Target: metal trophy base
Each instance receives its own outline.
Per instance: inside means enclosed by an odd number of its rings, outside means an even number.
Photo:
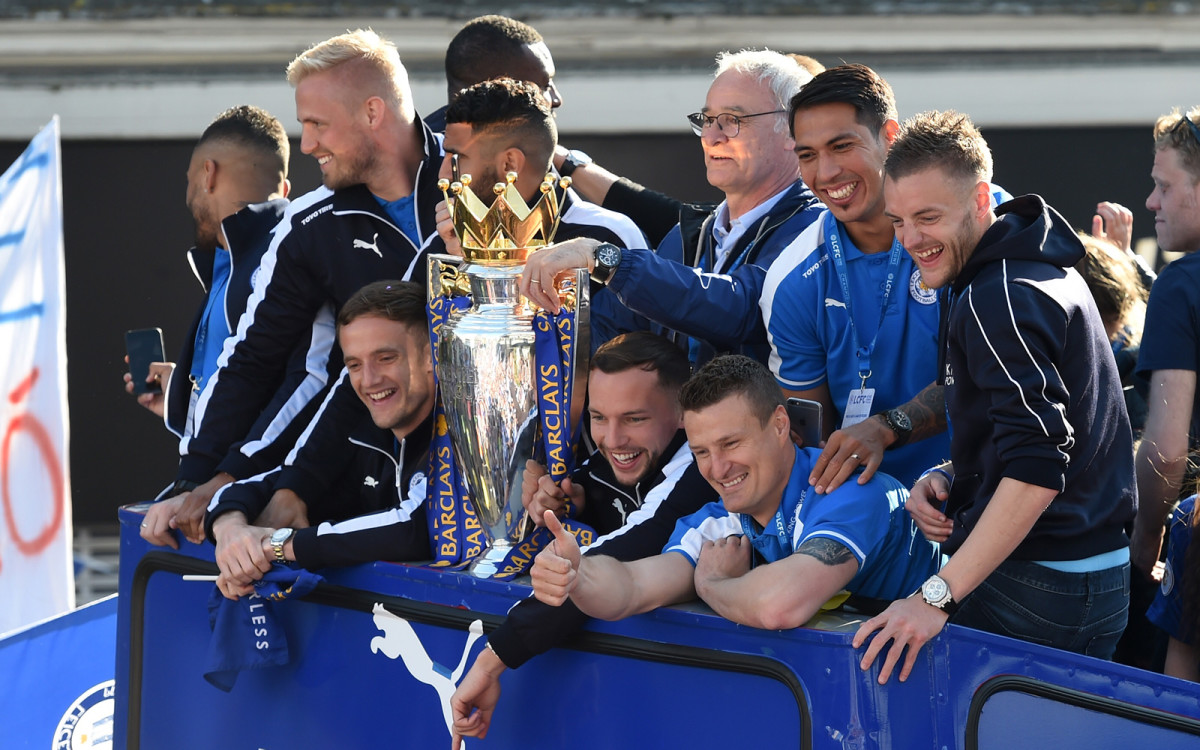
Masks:
[[[470,566],[468,570],[469,574],[477,578],[491,578],[500,570],[500,566],[508,554],[516,546],[505,539],[497,539],[490,547],[486,548],[483,552]]]

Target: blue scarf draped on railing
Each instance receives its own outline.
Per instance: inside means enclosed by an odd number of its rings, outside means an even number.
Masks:
[[[226,599],[215,585],[208,604],[211,635],[203,676],[212,685],[226,692],[232,690],[240,673],[246,670],[287,665],[290,659],[287,637],[281,622],[272,611],[272,603],[307,596],[324,578],[306,570],[273,563],[272,569],[254,584],[255,592],[236,600]]]

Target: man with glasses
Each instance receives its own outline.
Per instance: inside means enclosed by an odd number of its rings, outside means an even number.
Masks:
[[[649,241],[657,247],[681,219],[681,213],[689,215],[693,213],[707,214],[712,208],[712,204],[686,202],[650,189],[631,180],[613,173],[581,152],[569,150],[561,145],[555,151],[554,164],[561,175],[572,177],[574,189],[587,200],[630,217],[646,235]],[[787,55],[814,77],[826,69],[820,62],[809,56],[791,53]]]
[[[1182,114],[1177,110],[1158,119],[1154,127],[1155,156],[1151,173],[1154,187],[1145,204],[1155,215],[1155,230],[1159,248],[1167,252],[1188,253],[1165,267],[1155,283],[1148,304],[1137,369],[1150,378],[1149,411],[1136,462],[1137,480],[1140,503],[1131,541],[1131,562],[1143,575],[1151,576],[1160,556],[1165,517],[1181,494],[1191,494],[1192,486],[1183,486],[1188,452],[1200,435],[1200,410],[1195,402],[1197,375],[1200,366],[1200,256],[1194,253],[1200,246],[1200,110],[1200,106]]]
[[[800,178],[785,117],[787,102],[811,77],[788,57],[767,50],[719,54],[716,74],[702,110],[688,118],[701,141],[709,183],[723,191],[726,199],[709,213],[675,227],[655,252],[647,249],[621,249],[592,240],[573,240],[536,253],[527,264],[521,291],[538,304],[554,311],[560,305],[551,283],[560,271],[586,266],[595,282],[608,286],[594,296],[592,318],[594,346],[624,331],[669,329],[687,346],[692,363],[702,363],[721,351],[736,351],[766,361],[768,348],[757,304],[767,269],[783,248],[814,221],[822,208]]]
[[[767,112],[739,115],[735,115],[731,113],[723,113],[713,116],[700,112],[688,114],[687,119],[694,134],[698,137],[702,137],[706,128],[716,125],[719,131],[728,138],[734,138],[739,134],[741,123],[755,117],[781,113],[787,110],[774,110]]]

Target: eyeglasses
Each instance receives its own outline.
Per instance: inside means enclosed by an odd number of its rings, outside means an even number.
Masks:
[[[691,126],[692,130],[696,136],[702,136],[704,129],[715,123],[721,133],[731,139],[739,134],[742,121],[751,118],[782,113],[787,110],[779,110],[743,115],[735,115],[731,113],[721,113],[715,116],[711,116],[698,112],[687,115],[687,119]]]
[[[1192,120],[1189,116],[1185,113],[1174,127],[1178,128],[1186,123],[1199,145],[1200,143],[1200,128]]]

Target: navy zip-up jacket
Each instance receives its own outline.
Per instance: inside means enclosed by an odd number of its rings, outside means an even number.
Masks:
[[[1084,255],[1083,245],[1067,222],[1037,195],[1026,195],[999,206],[999,219],[988,229],[943,298],[939,373],[946,388],[954,478],[946,513],[956,525],[942,551],[954,552],[974,527],[1002,478],[1007,477],[1060,492],[1010,558],[1019,560],[1074,561],[1127,546],[1123,528],[1136,508],[1132,437],[1116,365],[1103,324],[1085,282],[1072,267]]]
[[[293,202],[263,259],[253,296],[219,360],[220,369],[210,378],[197,405],[196,434],[181,441],[178,479],[203,483],[222,470],[242,479],[279,465],[291,447],[281,437],[304,411],[321,400],[333,375],[341,369],[341,351],[333,351],[335,312],[362,286],[381,279],[424,281],[423,247],[436,233],[435,206],[442,197],[436,186],[442,155],[441,140],[422,124],[424,158],[417,171],[413,195],[418,237],[406,237],[364,185],[332,191],[321,187]],[[304,368],[287,369],[289,355],[297,346],[304,346]],[[259,436],[245,442],[256,422],[266,425]]]
[[[637,330],[672,331],[701,340],[696,367],[720,353],[743,353],[766,364],[770,349],[758,305],[768,268],[786,246],[819,216],[824,207],[801,181],[797,179],[768,213],[745,232],[728,255],[724,266],[705,273],[696,267],[715,243],[713,232],[714,210],[704,214],[702,223],[682,223],[689,215],[681,214],[681,224],[671,231],[656,250],[627,249],[605,290],[594,295],[592,317],[594,344],[598,345],[620,333]]]
[[[268,249],[271,241],[271,231],[282,219],[289,204],[286,198],[250,205],[223,220],[222,225],[230,258],[230,276],[225,288],[221,307],[228,327],[232,331],[246,306],[261,259]],[[193,362],[195,341],[206,305],[202,304],[198,309],[176,362],[176,369],[170,380],[164,403],[164,422],[168,430],[180,438],[184,437],[191,397],[192,386],[189,376]],[[189,265],[206,295],[210,294],[216,250],[203,250],[193,247],[187,253]]]
[[[428,529],[425,519],[426,476],[433,425],[432,414],[398,444],[392,431],[377,427],[367,413],[352,430],[339,436],[337,452],[340,459],[320,467],[323,481],[320,493],[306,492],[303,497],[308,502],[310,527],[297,530],[292,543],[297,565],[308,568],[352,565],[379,560],[392,561],[428,560],[431,555]],[[258,476],[225,486],[214,496],[205,519],[205,533],[212,542],[212,524],[221,514],[240,510],[252,524],[276,492],[282,468]]]

